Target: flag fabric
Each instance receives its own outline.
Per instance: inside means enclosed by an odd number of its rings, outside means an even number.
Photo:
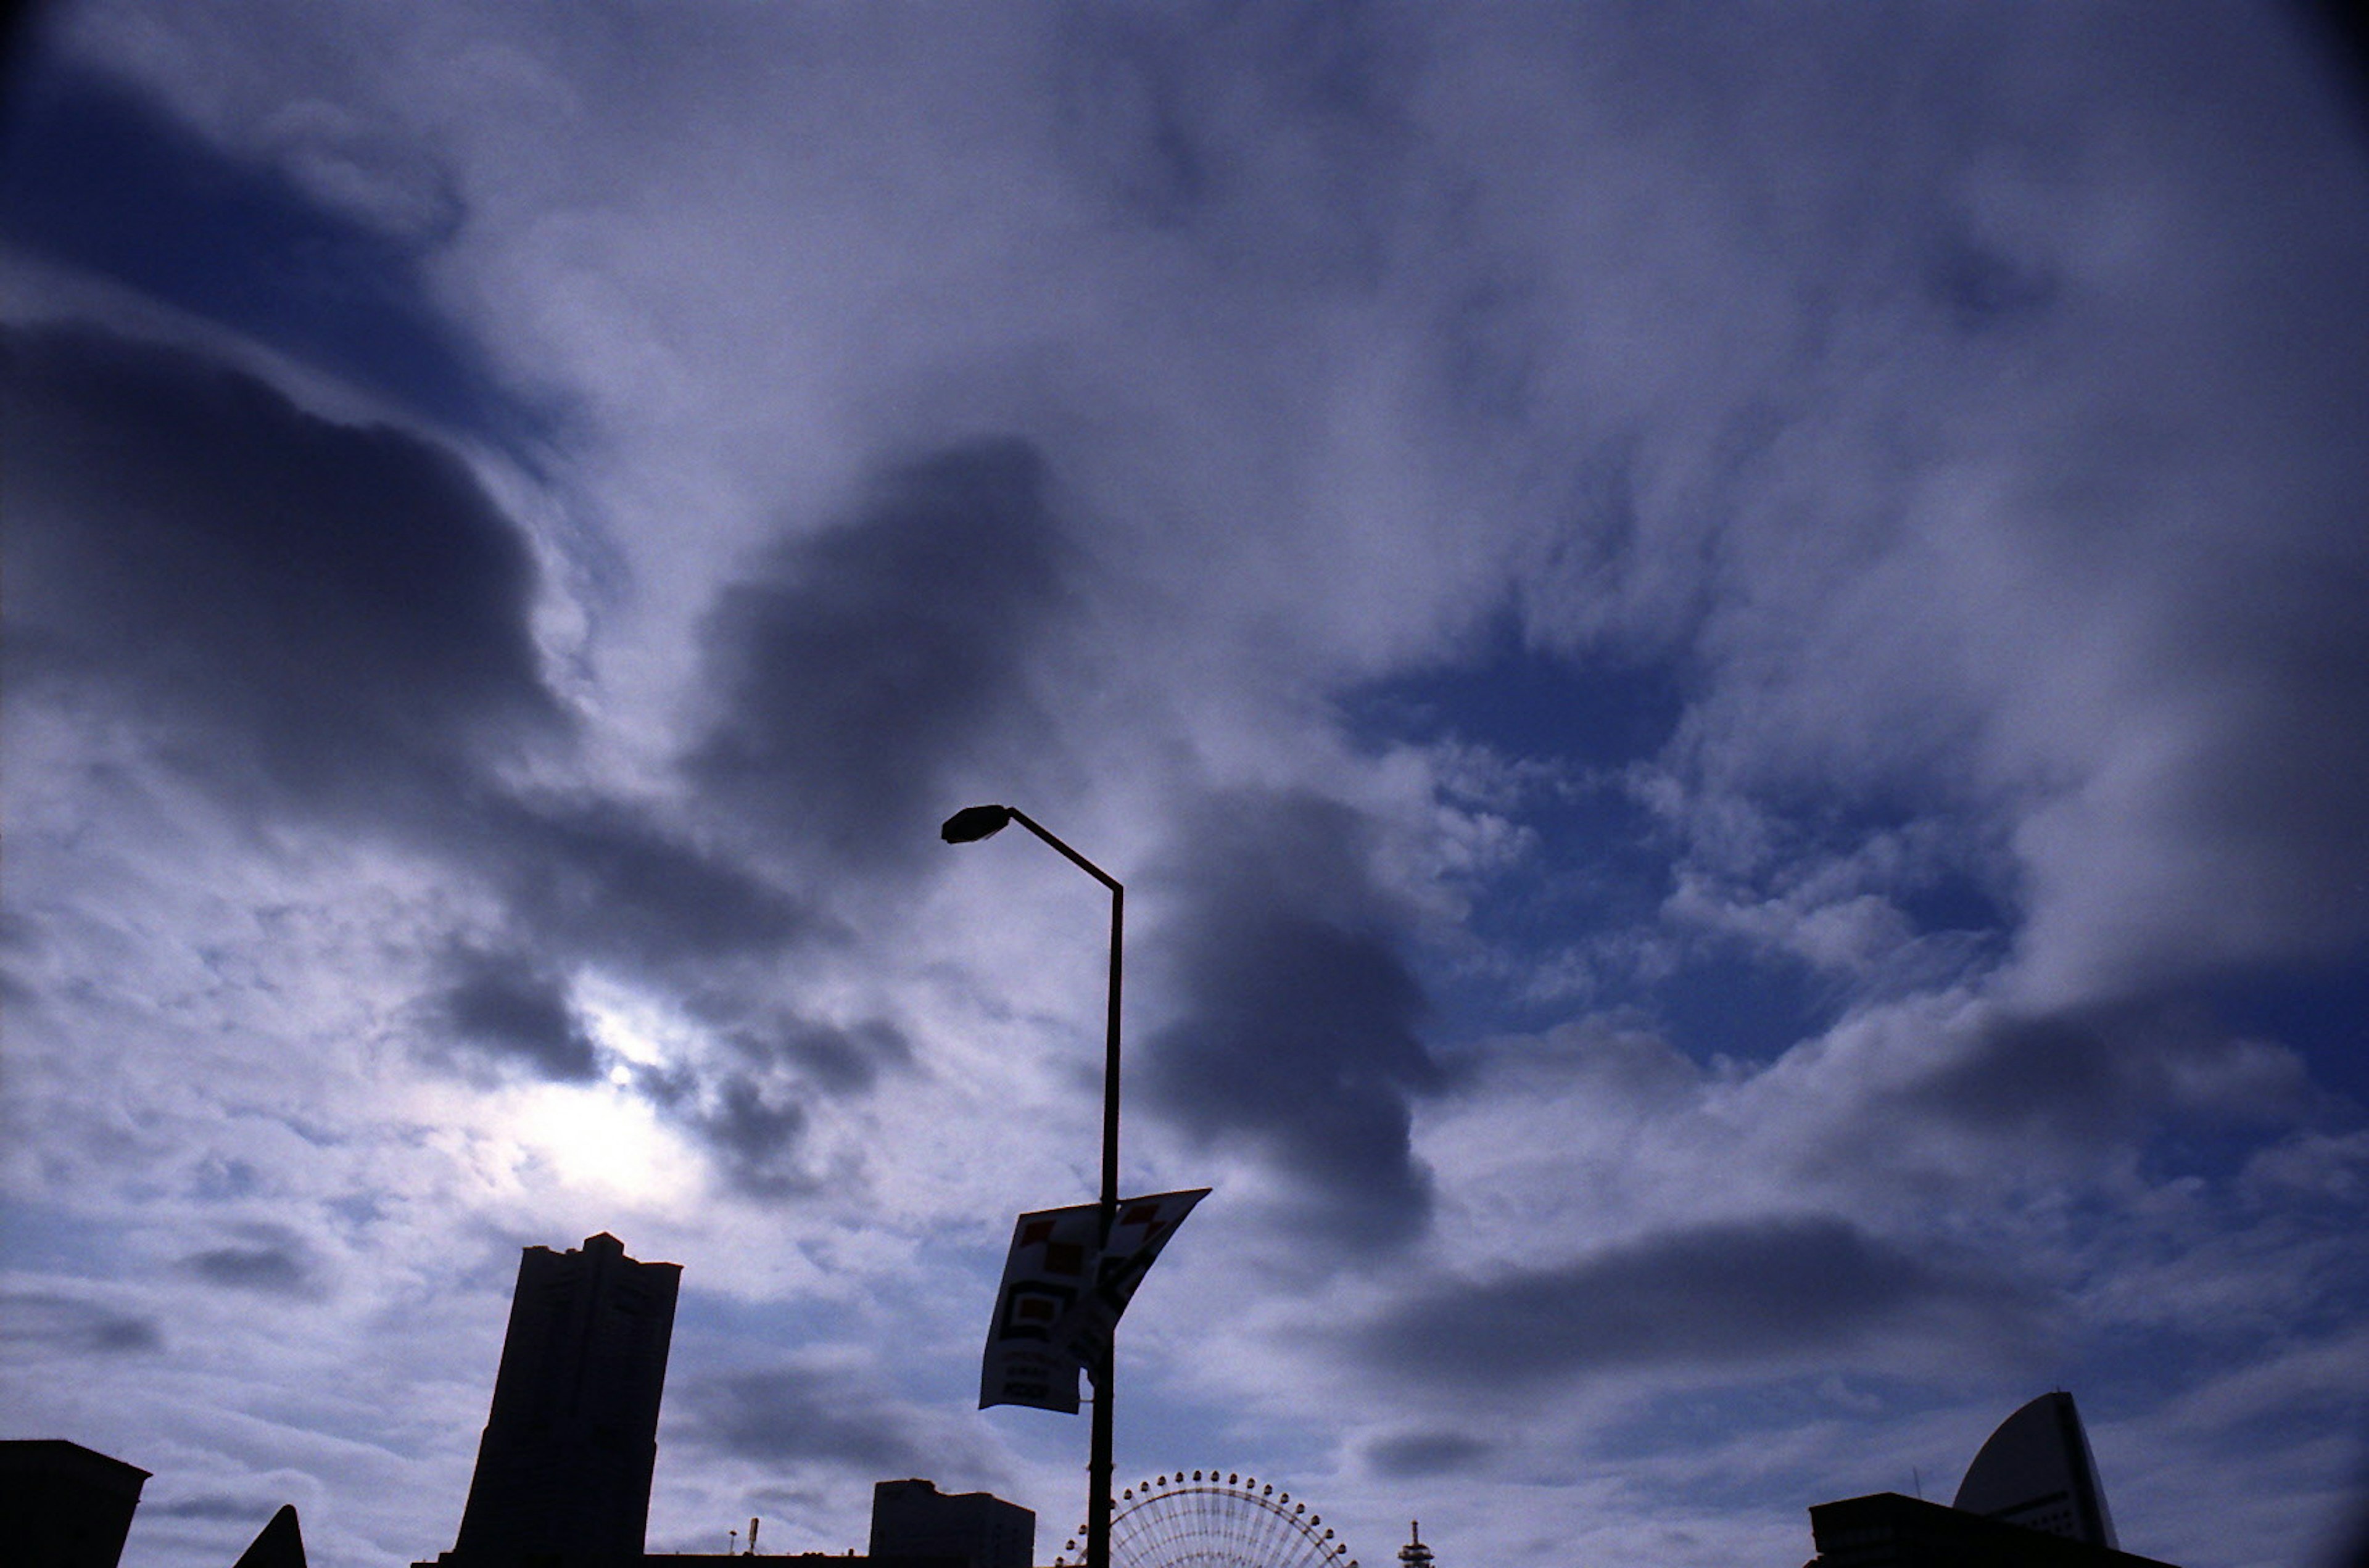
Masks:
[[[1021,1214],[1017,1220],[983,1360],[980,1408],[1008,1402],[1074,1414],[1079,1407],[1079,1376],[1106,1353],[1116,1323],[1149,1268],[1178,1225],[1209,1188],[1124,1199],[1118,1206],[1107,1247],[1098,1245],[1099,1204]]]
[[[1079,1408],[1078,1379],[1083,1364],[1066,1347],[1054,1343],[1053,1330],[1089,1289],[1098,1252],[1099,1205],[1086,1205],[1021,1214],[1016,1222],[983,1359],[980,1408],[1008,1402],[1074,1414]]]
[[[1097,1261],[1094,1288],[1079,1299],[1054,1329],[1053,1341],[1089,1369],[1107,1352],[1116,1325],[1143,1276],[1183,1219],[1210,1189],[1197,1189],[1123,1200],[1117,1207],[1110,1242]]]

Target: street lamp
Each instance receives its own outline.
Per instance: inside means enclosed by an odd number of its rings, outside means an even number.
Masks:
[[[980,805],[959,809],[942,825],[942,838],[951,845],[981,841],[1016,821],[1111,891],[1111,911],[1098,1236],[1099,1249],[1106,1252],[1116,1219],[1117,1191],[1123,908],[1123,885],[1018,809],[1001,805]],[[1113,1374],[1116,1325],[1089,1375],[1093,1386],[1090,1459],[1090,1494],[1087,1525],[1087,1568],[1108,1568],[1113,1476]]]

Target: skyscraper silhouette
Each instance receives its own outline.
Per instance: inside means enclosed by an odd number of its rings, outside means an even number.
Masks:
[[[681,1265],[630,1260],[617,1238],[601,1232],[564,1254],[541,1246],[524,1248],[491,1406],[456,1544],[438,1560],[451,1568],[639,1568],[656,1453],[656,1434]]]

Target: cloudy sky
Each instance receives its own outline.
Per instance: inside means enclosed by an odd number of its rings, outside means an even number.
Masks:
[[[1126,1187],[1214,1187],[1138,1299],[1120,1345],[1122,1479],[1195,1465],[1253,1471],[1311,1500],[1370,1566],[1420,1517],[1446,1568],[1789,1568],[1809,1555],[1808,1504],[1887,1489],[1946,1498],[1991,1425],[2050,1387],[2079,1397],[2126,1548],[2198,1568],[2327,1562],[2369,1472],[2369,114],[2350,68],[2289,10],[2254,5],[522,4],[88,1],[16,38],[0,143],[0,323],[5,325],[5,1436],[66,1436],[153,1470],[127,1564],[219,1568],[287,1501],[320,1568],[381,1568],[452,1543],[521,1248],[608,1231],[684,1269],[650,1544],[715,1551],[752,1514],[778,1550],[862,1547],[872,1481],[916,1473],[1036,1507],[1047,1562],[1082,1509],[1083,1420],[975,1404],[978,1349],[1013,1213],[1091,1196],[1107,905],[1095,885],[1023,833],[950,850],[938,820],[982,799],[1021,805],[1129,887]]]

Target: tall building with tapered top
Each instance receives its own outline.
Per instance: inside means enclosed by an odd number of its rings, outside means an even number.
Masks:
[[[617,1239],[601,1232],[565,1253],[540,1246],[524,1249],[491,1406],[455,1547],[439,1560],[451,1568],[638,1568],[643,1553],[660,1404],[681,1265],[632,1260]]]
[[[2155,1561],[2120,1551],[2089,1444],[2071,1395],[2060,1391],[2031,1400],[2001,1423],[1977,1454],[1950,1507],[1886,1492],[1814,1505],[1808,1510],[1819,1554],[1807,1568],[2170,1568]]]
[[[2118,1540],[2098,1477],[2095,1459],[2071,1394],[2059,1390],[2032,1400],[2008,1417],[1978,1451],[1953,1501],[1952,1507],[2101,1548],[2117,1549]]]

